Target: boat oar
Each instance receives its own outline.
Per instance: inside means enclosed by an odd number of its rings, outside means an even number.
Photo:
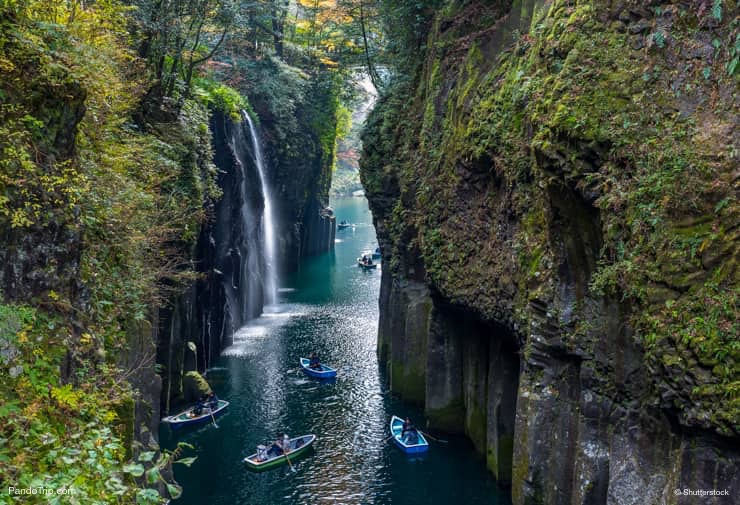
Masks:
[[[425,436],[435,441],[442,443],[448,443],[448,441],[436,438],[427,433],[420,430],[419,431],[420,433]]]
[[[284,449],[283,450],[284,454],[288,463],[290,467],[292,472],[295,473],[296,471],[293,465],[288,456],[288,452]]]
[[[392,439],[395,435],[393,433],[392,435],[388,437],[384,440],[383,441],[382,443],[385,444],[388,440]]]
[[[213,413],[213,409],[211,407],[210,409],[210,413],[214,427],[218,429],[219,427],[216,422],[215,419],[215,417]]]

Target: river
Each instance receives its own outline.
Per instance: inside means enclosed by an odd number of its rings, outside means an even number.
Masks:
[[[374,249],[377,243],[367,202],[364,198],[340,198],[332,202],[338,219],[356,223],[355,227],[337,231],[336,251],[304,261],[299,272],[282,280],[277,304],[266,308],[263,316],[237,331],[234,344],[225,351],[206,377],[220,397],[231,402],[227,413],[214,425],[173,433],[164,427],[160,433],[163,446],[172,448],[179,439],[194,445],[197,459],[190,468],[175,464],[176,478],[184,487],[184,495],[174,503],[185,505],[261,505],[292,504],[404,505],[469,504],[505,505],[510,503],[466,439],[439,435],[449,443],[433,442],[427,455],[411,459],[386,441],[390,415],[410,416],[418,424],[423,424],[423,411],[386,394],[376,355],[380,270],[364,271],[354,263],[361,250]],[[310,454],[294,462],[295,473],[286,466],[262,473],[248,472],[241,459],[255,451],[256,444],[268,442],[283,430],[294,436],[313,432],[318,437]],[[306,377],[298,370],[298,357],[308,355],[315,350],[324,362],[338,368],[337,381],[323,384]]]

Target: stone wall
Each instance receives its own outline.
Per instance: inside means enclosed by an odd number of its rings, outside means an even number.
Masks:
[[[736,307],[739,209],[733,203],[736,163],[724,147],[738,144],[725,128],[738,120],[735,77],[731,73],[732,16],[703,9],[691,2],[448,2],[431,13],[424,55],[402,69],[412,78],[396,80],[367,121],[361,171],[383,254],[378,351],[395,393],[424,407],[431,426],[468,435],[502,485],[510,485],[514,504],[697,504],[697,498],[674,495],[674,489],[727,489],[731,497],[740,493],[740,438],[732,380],[738,356],[731,350],[737,315],[714,306]],[[717,253],[710,268],[699,260],[701,246]],[[721,497],[704,497],[702,503],[728,503]]]

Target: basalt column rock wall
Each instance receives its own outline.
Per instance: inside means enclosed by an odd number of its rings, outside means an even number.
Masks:
[[[711,11],[692,2],[524,1],[445,2],[437,9],[428,8],[429,39],[420,41],[422,58],[410,58],[367,120],[361,171],[383,254],[378,351],[394,392],[423,406],[432,427],[467,434],[501,484],[510,486],[514,504],[652,504],[727,503],[727,498],[684,496],[673,490],[720,490],[734,497],[740,492],[740,428],[738,424],[737,363],[738,224],[736,151],[739,143],[731,131],[738,118],[733,1]]]
[[[263,296],[266,272],[263,223],[264,201],[247,124],[235,122],[221,112],[214,111],[210,125],[215,164],[219,170],[218,184],[223,194],[208,211],[210,216],[201,231],[192,261],[199,278],[160,313],[158,348],[158,363],[164,364],[163,407],[170,411],[182,400],[184,372],[190,370],[204,370],[218,358],[222,349],[231,344],[233,333],[249,320],[260,316],[265,301]],[[302,110],[296,113],[301,125],[279,123],[271,111],[273,104],[264,96],[252,96],[251,100],[260,119],[258,129],[263,151],[267,157],[265,175],[272,194],[276,224],[278,275],[297,269],[302,257],[329,251],[334,245],[335,218],[328,204],[333,155],[333,142],[320,143],[322,132],[311,119],[315,111],[331,105],[319,92],[300,104]],[[296,128],[289,148],[280,138],[286,128]],[[188,342],[195,343],[196,352],[189,350]],[[322,126],[332,128],[332,124]]]
[[[261,185],[254,161],[249,134],[245,124],[236,122],[219,112],[214,112],[211,123],[215,164],[219,170],[218,184],[223,194],[210,210],[211,216],[201,231],[192,261],[200,277],[168,307],[161,311],[160,335],[158,349],[158,362],[165,365],[163,401],[166,407],[176,405],[182,398],[184,372],[188,370],[204,370],[219,356],[222,349],[231,343],[234,332],[250,319],[259,316],[263,307],[265,264],[263,249],[264,232],[262,222],[264,207]],[[188,342],[195,343],[196,352],[189,349]]]

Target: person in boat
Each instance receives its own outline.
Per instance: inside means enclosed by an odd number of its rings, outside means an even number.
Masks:
[[[283,443],[284,435],[278,435],[278,436],[271,446],[267,453],[271,457],[275,457],[284,454]]]
[[[207,399],[207,404],[211,411],[215,411],[218,408],[219,400],[215,393],[216,392],[211,391],[208,396]]]
[[[416,429],[408,417],[407,417],[404,422],[402,427],[401,436],[402,441],[406,444],[412,445],[417,443],[418,437]]]
[[[312,353],[310,358],[309,367],[309,368],[314,369],[321,369],[321,365],[318,357],[316,353]]]
[[[268,447],[267,447],[263,445],[258,445],[256,451],[256,460],[257,462],[261,462],[265,461],[270,458],[269,457],[268,452]]]
[[[202,396],[196,403],[191,412],[192,412],[192,417],[197,417],[203,414],[203,412],[205,405],[205,396]]]

